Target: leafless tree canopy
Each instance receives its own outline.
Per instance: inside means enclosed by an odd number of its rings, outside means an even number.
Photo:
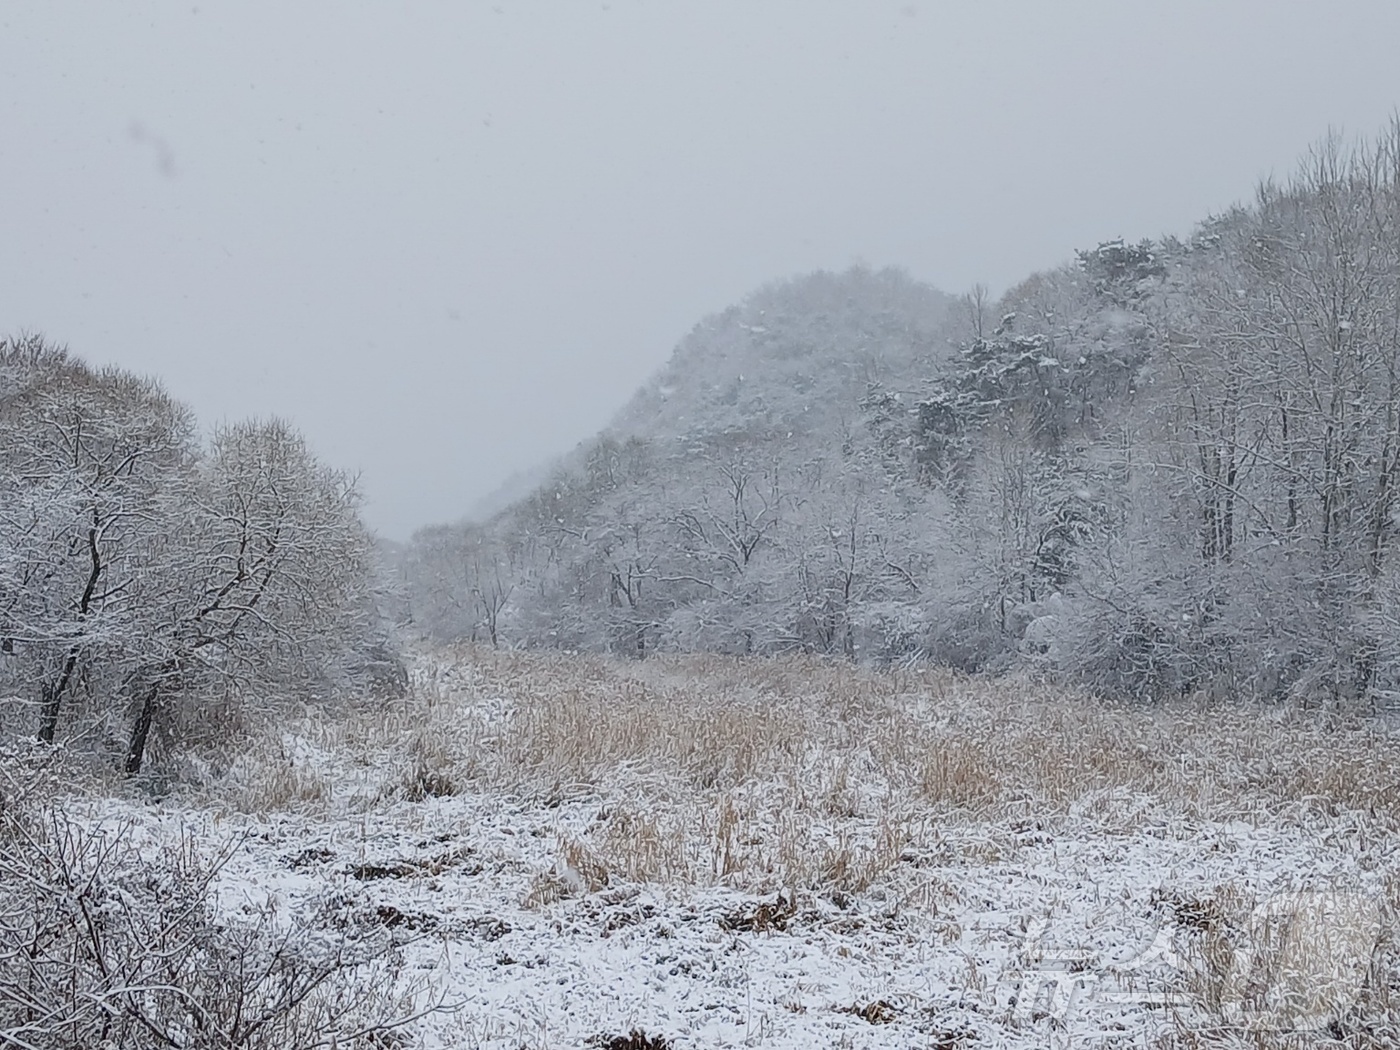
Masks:
[[[319,463],[296,432],[278,420],[221,427],[202,445],[189,412],[154,383],[116,370],[94,370],[35,336],[0,342],[0,695],[7,696],[6,724],[26,720],[39,739],[49,742],[71,730],[111,741],[128,773],[140,772],[148,745],[157,736],[180,736],[201,724],[200,707],[218,698],[267,691],[329,691],[346,678],[371,628],[371,563],[368,537],[359,521],[352,479]]]

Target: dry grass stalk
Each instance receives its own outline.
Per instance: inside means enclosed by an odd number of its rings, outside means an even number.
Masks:
[[[387,795],[421,802],[465,791],[513,794],[548,801],[601,798],[611,816],[590,829],[588,847],[609,870],[628,880],[730,885],[765,893],[788,885],[861,891],[898,864],[902,854],[949,824],[1055,828],[1068,819],[1135,828],[1148,817],[1167,827],[1195,820],[1312,821],[1320,817],[1391,828],[1400,813],[1400,745],[1374,726],[1274,708],[1116,707],[1082,695],[1023,680],[982,681],[932,669],[878,672],[824,660],[663,657],[637,663],[558,653],[518,653],[466,647],[425,660],[409,698],[334,717],[309,713],[296,728],[297,739],[334,762],[316,762],[320,783],[281,745],[255,747],[243,773],[244,806],[271,808],[327,804],[334,790],[370,805]],[[977,849],[998,855],[1015,848],[1014,835],[991,832]]]

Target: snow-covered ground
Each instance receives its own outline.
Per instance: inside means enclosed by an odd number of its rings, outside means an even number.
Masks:
[[[450,1005],[407,1028],[413,1045],[515,1048],[599,1047],[634,1030],[670,1047],[1011,1047],[1159,1045],[1185,1032],[1213,1032],[1214,1045],[1275,1045],[1279,995],[1300,984],[1329,1001],[1291,1014],[1294,1025],[1347,1033],[1391,977],[1387,919],[1397,863],[1395,817],[1347,779],[1346,755],[1319,773],[1332,787],[1289,795],[1287,775],[1265,745],[1312,747],[1315,772],[1331,739],[1380,749],[1365,758],[1383,780],[1397,767],[1383,735],[1304,719],[1250,730],[1248,719],[1218,721],[1211,738],[1192,751],[1165,720],[1192,714],[1125,715],[1096,745],[1140,751],[1134,732],[1181,751],[1150,767],[1168,779],[1088,772],[1051,798],[1025,793],[1017,770],[1000,796],[962,779],[958,806],[929,791],[929,775],[879,769],[895,752],[865,741],[895,739],[889,712],[942,730],[899,746],[955,747],[987,718],[1006,734],[1008,762],[1034,719],[991,686],[914,679],[850,700],[852,679],[818,675],[802,704],[844,711],[789,736],[755,712],[756,737],[715,735],[716,749],[748,741],[755,754],[694,779],[684,740],[646,767],[606,732],[653,732],[626,712],[655,704],[660,730],[708,690],[718,708],[782,713],[796,670],[749,690],[732,665],[710,676],[696,663],[659,670],[588,662],[573,679],[566,663],[466,654],[421,673],[414,698],[361,733],[308,717],[203,791],[157,804],[105,799],[86,803],[91,820],[131,822],[133,840],[154,847],[190,834],[204,850],[239,841],[216,883],[220,908],[271,907],[284,920],[358,935],[394,936],[403,951],[402,980],[425,1002]],[[586,710],[570,730],[601,765],[545,769],[547,725],[580,705]],[[783,782],[807,770],[815,782],[838,774],[842,795]],[[1281,959],[1302,975],[1260,977]],[[1306,923],[1340,936],[1319,948]],[[604,714],[587,697],[619,697]],[[1233,777],[1242,786],[1233,800],[1219,787]],[[704,738],[705,722],[672,727]]]

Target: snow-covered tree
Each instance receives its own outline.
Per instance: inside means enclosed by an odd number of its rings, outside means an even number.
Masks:
[[[192,416],[155,383],[114,369],[94,370],[34,336],[0,342],[0,682],[32,703],[37,737],[50,743],[79,699],[109,737],[127,727],[126,769],[139,771],[153,727],[177,733],[197,722],[190,710],[212,691],[281,689],[351,674],[370,639],[372,560],[351,479],[319,463],[296,432],[277,421],[219,428],[206,449],[198,441]]]

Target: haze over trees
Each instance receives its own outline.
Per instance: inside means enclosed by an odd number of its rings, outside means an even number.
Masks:
[[[432,639],[612,652],[818,653],[878,665],[926,660],[967,670],[1033,669],[1111,696],[1150,699],[1184,694],[1385,703],[1400,689],[1400,577],[1393,559],[1400,464],[1400,124],[1364,146],[1322,141],[1287,181],[1261,185],[1252,204],[1208,219],[1184,239],[1104,243],[993,298],[981,287],[956,300],[895,270],[821,273],[773,284],[697,326],[603,433],[565,458],[542,483],[483,523],[426,528],[397,557],[415,629]],[[90,367],[34,336],[0,341],[0,692],[41,741],[81,731],[129,772],[140,772],[151,741],[195,738],[255,694],[326,695],[393,670],[378,550],[359,519],[353,479],[318,462],[295,431],[277,420],[220,427],[203,441],[189,412],[152,380]]]
[[[968,669],[1036,668],[1111,695],[1146,699],[1182,694],[1378,701],[1400,688],[1400,591],[1393,554],[1400,425],[1400,126],[1362,147],[1324,140],[1286,181],[1261,185],[1252,204],[1206,220],[1186,239],[1104,243],[992,300],[983,288],[955,301],[894,271],[823,273],[770,286],[698,326],[601,436],[577,450],[537,489],[484,524],[436,527],[419,532],[402,562],[418,627],[431,636],[645,655],[658,649],[758,653],[804,650],[882,664],[923,658]]]
[[[87,365],[36,336],[0,341],[0,1045],[30,1047],[519,1045],[525,999],[539,991],[538,1038],[580,1045],[671,1045],[670,1034],[805,1047],[830,1043],[1042,1046],[1072,1028],[1163,1045],[1271,1045],[1269,1032],[1365,1039],[1396,1030],[1393,842],[1400,750],[1382,718],[1103,703],[1099,699],[1277,699],[1376,708],[1400,691],[1400,578],[1394,554],[1400,462],[1400,122],[1367,148],[1323,142],[1290,178],[1178,239],[1105,242],[993,299],[983,287],[954,299],[894,270],[820,273],[773,284],[697,326],[612,423],[482,523],[424,528],[406,548],[375,539],[360,522],[354,479],[318,461],[297,431],[277,419],[219,426],[206,436],[157,382]],[[175,804],[149,807],[93,789],[92,758]],[[411,681],[394,647],[404,619],[425,639],[479,644],[414,652]],[[1040,956],[1051,916],[1075,955]],[[1015,681],[971,680],[933,665],[980,672],[1032,671]],[[648,1030],[632,1025],[640,1003],[662,1004]],[[832,987],[882,989],[847,1007]],[[743,955],[744,937],[793,948]]]

